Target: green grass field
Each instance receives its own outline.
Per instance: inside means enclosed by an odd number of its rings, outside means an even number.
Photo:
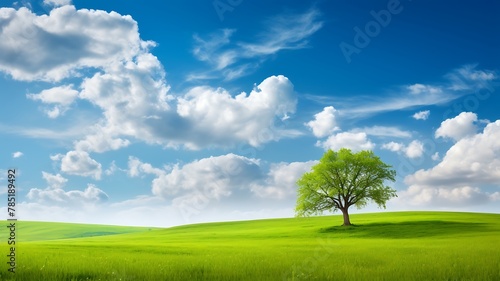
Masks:
[[[5,261],[1,262],[0,280],[240,280],[428,280],[500,280],[500,214],[457,213],[441,212],[398,212],[394,213],[376,213],[351,215],[351,221],[357,226],[341,227],[342,220],[341,216],[262,220],[253,221],[189,225],[164,229],[28,222],[18,222],[17,267],[14,274],[7,271],[8,249],[6,227],[2,232],[3,240],[0,254]]]

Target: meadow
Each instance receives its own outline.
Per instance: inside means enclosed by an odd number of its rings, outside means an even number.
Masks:
[[[8,249],[6,231],[2,229],[1,256],[6,260],[1,262],[0,280],[202,280],[419,280],[500,280],[500,214],[433,212],[394,212],[351,215],[352,227],[342,227],[342,217],[338,215],[317,217],[277,219],[188,225],[164,229],[32,222],[18,222],[17,261],[16,273],[7,272]]]

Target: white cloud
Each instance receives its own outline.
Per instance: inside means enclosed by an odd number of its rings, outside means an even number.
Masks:
[[[61,154],[56,154],[54,155],[50,155],[49,158],[53,161],[59,161],[65,156]]]
[[[68,85],[64,86],[60,86],[47,89],[43,90],[38,94],[28,94],[27,97],[34,100],[39,100],[44,103],[49,104],[53,103],[58,104],[65,106],[70,105],[77,97],[78,93],[79,92],[73,89],[73,85]]]
[[[462,138],[474,135],[477,132],[478,128],[476,124],[478,120],[477,115],[471,112],[462,112],[457,116],[453,118],[448,119],[442,122],[440,127],[436,130],[435,135],[436,138],[440,137],[445,138],[450,138],[458,142]]]
[[[48,186],[44,189],[34,188],[30,189],[26,197],[33,203],[51,206],[68,207],[76,208],[81,207],[91,207],[98,203],[104,202],[108,200],[108,195],[102,190],[92,184],[88,184],[86,189],[82,190],[72,190],[68,191],[62,190],[68,181],[69,180],[58,174],[53,174],[42,171],[42,178],[46,181]]]
[[[202,86],[193,88],[183,95],[174,96],[169,93],[169,87],[165,80],[165,72],[159,60],[148,51],[156,43],[140,39],[137,24],[131,17],[97,10],[77,10],[72,6],[63,6],[52,10],[49,15],[37,15],[24,8],[17,10],[3,7],[2,12],[10,21],[3,29],[4,37],[12,39],[0,41],[0,69],[19,80],[39,80],[58,81],[70,75],[83,80],[77,97],[72,85],[54,87],[28,97],[52,106],[45,111],[52,118],[60,116],[74,103],[84,99],[102,110],[102,118],[84,130],[80,129],[75,134],[84,136],[74,142],[74,151],[101,152],[120,149],[129,145],[132,139],[166,147],[197,149],[208,147],[227,147],[246,142],[254,146],[286,137],[292,137],[302,134],[297,130],[279,128],[277,124],[295,112],[297,99],[291,82],[284,76],[272,76],[264,80],[248,94],[242,93],[234,96],[225,90]],[[45,129],[24,130],[18,129],[19,133],[37,137],[58,138],[74,135],[58,133]],[[290,41],[274,38],[280,42],[298,44],[293,37]],[[23,30],[30,30],[29,36],[18,35]],[[298,21],[302,23],[307,20],[301,17]],[[33,48],[21,48],[21,44]],[[83,77],[89,72],[89,77]],[[11,55],[15,50],[16,56]]]
[[[446,80],[433,85],[415,84],[401,87],[399,92],[392,92],[378,94],[379,97],[368,96],[359,96],[343,99],[336,98],[336,107],[344,118],[357,118],[390,111],[394,111],[412,108],[418,106],[423,106],[444,104],[460,97],[471,93],[471,91],[480,91],[486,89],[493,91],[491,83],[499,78],[494,72],[483,70],[477,70],[475,65],[467,65],[454,70],[446,75]]]
[[[417,158],[422,156],[424,151],[424,149],[423,145],[420,141],[416,140],[414,140],[407,146],[405,152],[407,157],[412,158]]]
[[[43,90],[38,94],[28,94],[27,97],[33,100],[38,100],[45,104],[55,104],[51,109],[45,110],[45,113],[51,118],[56,118],[63,114],[68,110],[70,105],[74,102],[78,95],[78,91],[74,90],[72,85],[66,85]]]
[[[490,195],[490,199],[493,201],[500,201],[500,192],[496,192]]]
[[[204,87],[197,87],[192,89],[183,97],[178,99],[177,112],[182,119],[192,126],[184,130],[192,132],[185,141],[185,145],[190,148],[197,148],[211,144],[221,145],[244,141],[255,147],[267,142],[277,140],[284,136],[297,135],[296,131],[277,129],[274,125],[274,120],[290,113],[294,113],[297,100],[291,82],[285,77],[280,75],[267,78],[249,94],[243,93],[233,97],[226,91],[222,89],[215,89]],[[177,131],[172,135],[179,135]]]
[[[307,38],[309,37],[321,28],[323,24],[319,19],[320,15],[319,11],[312,9],[302,14],[286,14],[279,15],[271,19],[266,23],[270,30],[267,30],[259,36],[263,41],[256,43],[245,43],[241,44],[245,58],[259,55],[269,55],[274,54],[280,50],[299,49],[307,47]]]
[[[218,206],[237,205],[244,201],[254,201],[256,205],[262,204],[262,200],[272,200],[273,204],[281,204],[285,202],[295,202],[296,182],[303,173],[307,172],[316,161],[271,164],[269,168],[259,160],[232,154],[227,154],[193,161],[184,165],[178,164],[162,169],[156,168],[133,157],[129,157],[129,175],[134,176],[139,176],[143,174],[156,174],[156,178],[152,182],[152,193],[156,196],[171,203],[174,208],[180,210],[182,216],[190,216],[215,206],[214,202],[218,202]]]
[[[330,149],[336,151],[342,148],[346,148],[350,149],[354,151],[367,150],[372,150],[376,145],[367,138],[367,134],[363,132],[355,133],[347,132],[343,132],[331,136],[323,142],[318,141],[316,145],[323,147],[325,150]]]
[[[116,165],[115,161],[113,160],[110,165],[109,168],[104,171],[105,174],[109,176],[114,174],[116,171],[127,172],[127,171],[128,170],[122,169]]]
[[[319,138],[325,137],[340,129],[338,128],[336,118],[337,114],[337,110],[332,106],[325,107],[321,112],[314,115],[314,119],[305,124],[307,126],[312,130],[314,135]]]
[[[230,44],[230,37],[237,31],[234,29],[220,29],[219,32],[211,34],[207,40],[202,39],[198,35],[194,35],[194,39],[197,44],[193,50],[193,53],[197,59],[214,64],[215,68],[219,70],[224,68],[233,63],[236,58],[236,53],[233,51],[222,52],[217,56],[212,56],[212,54],[216,53],[224,46]]]
[[[98,181],[101,177],[102,169],[102,165],[90,157],[88,153],[84,151],[70,151],[63,155],[59,154],[51,157],[51,159],[56,161],[61,160],[61,171],[67,174],[88,177],[92,177]]]
[[[48,189],[60,189],[64,187],[68,180],[61,175],[59,174],[55,174],[57,175],[52,174],[42,171],[42,175],[43,179],[47,182],[48,186]]]
[[[64,191],[63,189],[57,188],[40,189],[36,188],[30,189],[27,195],[27,198],[32,201],[41,204],[63,206],[76,206],[95,205],[93,204],[104,202],[108,200],[108,195],[103,191],[90,183],[84,191],[76,190]]]
[[[407,86],[407,88],[411,94],[415,95],[424,94],[422,93],[434,94],[438,94],[442,93],[442,89],[438,87],[427,85],[425,85],[417,83],[409,86]]]
[[[12,157],[15,158],[21,158],[19,157],[23,156],[23,153],[19,151],[12,153]]]
[[[478,64],[473,64],[467,65],[455,70],[445,76],[452,82],[448,87],[453,90],[458,91],[467,91],[481,89],[485,89],[492,90],[491,86],[491,82],[498,79],[498,75],[496,72],[488,70],[480,70],[476,69]]]
[[[1,8],[0,12],[5,23],[2,29],[2,38],[5,38],[0,43],[0,70],[10,75],[15,79],[28,81],[37,80],[57,81],[70,76],[78,76],[79,69],[92,68],[107,69],[118,63],[132,60],[145,43],[139,39],[137,23],[129,16],[122,16],[118,13],[84,9],[76,10],[74,6],[65,5],[52,10],[49,15],[37,15],[26,8],[21,8],[17,10],[10,8]]]
[[[195,87],[183,96],[179,96],[174,104],[173,97],[167,94],[168,88],[161,77],[157,80],[152,79],[155,75],[165,76],[160,64],[155,57],[148,57],[149,63],[128,63],[127,68],[112,74],[98,74],[84,81],[80,97],[90,101],[100,107],[103,111],[105,119],[94,127],[94,133],[75,143],[75,148],[80,150],[101,152],[112,149],[118,149],[130,144],[126,137],[133,137],[151,144],[158,144],[170,147],[183,146],[190,149],[197,149],[209,146],[226,146],[248,141],[253,147],[288,136],[298,135],[297,131],[276,128],[274,120],[295,112],[296,98],[292,83],[285,76],[273,76],[266,79],[248,94],[243,92],[234,97],[223,89],[215,89],[208,87]]]
[[[84,79],[79,97],[88,101],[102,109],[104,118],[92,128],[92,132],[83,139],[75,142],[75,148],[80,150],[100,152],[119,149],[128,146],[131,142],[124,137],[135,137],[140,140],[152,143],[158,143],[158,137],[154,135],[154,129],[148,123],[158,123],[158,131],[165,132],[165,126],[173,125],[177,121],[171,111],[168,102],[172,97],[167,94],[169,87],[165,84],[163,67],[156,57],[148,53],[141,53],[133,60],[120,65],[116,65],[115,69],[109,70],[105,73],[96,73],[93,77]],[[160,120],[164,118],[173,120]]]
[[[418,158],[422,156],[424,151],[424,148],[423,143],[417,140],[414,140],[407,145],[407,146],[401,143],[391,142],[383,144],[381,148],[384,149],[390,150],[390,151],[403,153],[409,158]]]
[[[391,142],[383,144],[381,148],[384,149],[386,149],[395,152],[399,152],[404,150],[405,149],[405,145],[401,143]]]
[[[458,183],[476,186],[480,183],[494,183],[500,181],[500,142],[497,141],[500,139],[500,119],[495,122],[489,124],[485,127],[483,132],[469,137],[461,139],[451,147],[438,165],[428,170],[419,170],[414,174],[409,176],[404,180],[409,184],[425,184],[429,185],[436,184],[447,184]]]
[[[112,203],[110,206],[114,208],[114,207],[125,208],[129,209],[137,207],[152,206],[161,205],[165,206],[167,203],[163,198],[151,195],[140,195],[131,199],[127,199],[116,203]]]
[[[158,177],[164,175],[165,173],[166,172],[161,169],[155,168],[150,164],[141,162],[138,158],[131,156],[129,156],[128,163],[128,175],[132,177],[136,177],[139,176],[144,173],[145,174],[152,174],[158,176]]]
[[[412,117],[417,120],[427,120],[430,114],[430,111],[428,110],[424,111],[422,111],[415,113]]]
[[[291,198],[295,197],[297,188],[296,183],[297,181],[304,173],[309,172],[312,166],[318,162],[316,161],[309,161],[307,162],[303,162],[281,163],[272,165],[265,181],[261,184],[252,185],[251,189],[257,196],[265,198],[273,198],[282,199],[287,197]]]
[[[396,127],[382,126],[373,126],[371,127],[357,128],[350,130],[350,132],[355,133],[363,132],[367,134],[368,135],[380,137],[391,137],[404,138],[408,138],[412,136],[411,132],[405,131],[400,129]]]
[[[413,94],[409,89],[403,89],[400,93],[392,95],[382,94],[383,98],[369,97],[358,97],[355,99],[348,100],[343,102],[339,100],[336,104],[344,106],[339,106],[342,117],[349,118],[357,118],[385,112],[401,110],[418,106],[423,106],[441,104],[446,103],[459,97],[466,93],[458,93],[451,91],[444,91],[443,93],[437,94],[427,92],[423,92],[417,95]],[[358,100],[367,100],[367,102],[361,103]]]
[[[0,123],[0,130],[4,132],[30,138],[39,139],[62,140],[68,140],[83,136],[86,132],[85,127],[87,126],[84,124],[78,124],[74,123],[68,128],[63,127],[58,129],[36,128],[32,128],[24,126],[19,126],[5,125]]]
[[[94,133],[88,134],[85,138],[75,142],[75,149],[83,151],[104,152],[110,150],[117,150],[126,147],[130,145],[130,141],[126,139],[115,137],[110,127],[103,127],[98,125],[93,128]]]
[[[179,165],[174,166],[171,171],[160,176],[153,180],[152,187],[153,194],[165,198],[171,198],[175,196],[190,194],[196,197],[202,197],[208,200],[217,199],[230,196],[233,189],[248,189],[251,183],[262,177],[258,160],[244,157],[233,154],[228,154],[222,156],[206,158],[186,164],[180,168]],[[178,200],[187,200],[188,196]]]
[[[322,22],[318,19],[320,15],[317,10],[312,10],[298,15],[280,15],[269,20],[265,25],[268,29],[258,35],[259,40],[255,42],[248,42],[239,41],[235,43],[231,42],[231,37],[236,33],[236,29],[222,29],[205,39],[197,35],[193,36],[196,43],[193,53],[197,59],[209,63],[212,67],[211,72],[215,72],[219,73],[227,80],[231,80],[246,75],[257,67],[270,56],[275,54],[282,50],[300,49],[308,46],[308,38],[322,27]],[[199,78],[213,78],[213,74],[201,73],[203,74],[190,74],[188,79]]]
[[[61,6],[68,5],[72,4],[72,0],[43,0],[43,3],[47,5],[56,7]]]
[[[435,152],[432,156],[432,160],[436,161],[440,160],[440,157],[439,152]]]
[[[414,202],[435,202],[437,205],[441,199],[444,203],[464,200],[473,203],[483,200],[493,200],[496,195],[483,191],[484,186],[493,185],[497,185],[500,181],[500,142],[497,141],[500,137],[500,119],[495,122],[488,124],[482,132],[469,137],[458,140],[447,152],[440,163],[429,169],[425,170],[421,169],[405,178],[405,183],[411,186],[405,194],[412,200],[417,200]]]
[[[450,187],[440,186],[440,187],[421,185],[412,185],[407,190],[398,193],[398,200],[410,205],[415,206],[454,207],[462,207],[474,205],[481,205],[496,200],[496,195],[481,191],[481,189],[477,187],[465,186]]]
[[[221,220],[227,212],[236,210],[245,211],[246,206],[252,206],[248,211],[254,211],[259,208],[264,208],[267,202],[275,207],[290,206],[295,200],[297,179],[313,165],[316,161],[271,164],[269,168],[259,160],[231,154],[201,159],[183,165],[177,164],[172,167],[165,168],[164,173],[152,180],[152,193],[166,202],[162,204],[170,203],[176,212],[175,216],[181,218],[185,222],[192,222],[193,218],[201,218],[210,213],[217,213],[217,220]],[[136,171],[132,169],[132,175],[144,173],[146,171]],[[149,202],[152,198],[137,199],[141,201],[145,200]]]

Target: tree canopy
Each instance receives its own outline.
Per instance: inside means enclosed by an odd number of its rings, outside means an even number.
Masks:
[[[318,163],[312,167],[311,171],[304,174],[297,182],[299,188],[297,202],[295,210],[297,216],[307,216],[315,214],[320,214],[326,211],[334,211],[341,210],[344,218],[344,225],[351,225],[348,210],[350,206],[355,206],[361,208],[371,201],[375,202],[380,207],[386,208],[386,202],[393,197],[397,197],[396,191],[390,187],[385,185],[386,181],[395,181],[396,171],[389,165],[384,163],[371,151],[362,151],[355,153],[348,149],[343,148],[336,152],[328,149]]]

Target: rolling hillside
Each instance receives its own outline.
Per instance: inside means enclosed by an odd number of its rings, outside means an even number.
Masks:
[[[5,268],[0,271],[0,280],[500,280],[500,214],[433,212],[399,212],[391,213],[352,214],[353,227],[341,227],[341,216],[277,219],[189,225],[163,229],[23,222],[19,230],[19,237],[25,236],[18,246],[18,262],[15,276]],[[5,242],[0,249],[7,253]],[[30,234],[22,234],[29,230]]]
[[[19,242],[53,240],[99,236],[113,235],[127,233],[138,233],[148,231],[155,228],[135,227],[98,225],[88,224],[60,223],[48,222],[32,222],[18,221],[17,224],[18,228],[17,230]]]

